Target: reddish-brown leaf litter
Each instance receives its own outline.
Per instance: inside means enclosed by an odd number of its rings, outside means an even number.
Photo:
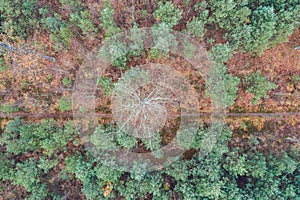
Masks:
[[[298,28],[286,42],[276,45],[266,50],[260,55],[242,52],[235,52],[232,57],[226,64],[228,73],[242,79],[238,92],[238,97],[233,105],[226,110],[225,122],[233,131],[233,136],[229,146],[234,147],[255,148],[261,151],[267,151],[271,149],[278,151],[291,148],[291,144],[299,144],[300,116],[300,81],[292,81],[293,75],[300,75],[300,51],[294,48],[300,45],[300,32]],[[73,111],[63,112],[59,110],[59,99],[63,96],[72,96],[73,86],[63,86],[61,80],[65,77],[71,79],[73,84],[81,65],[89,52],[98,46],[104,39],[103,31],[89,38],[77,37],[71,41],[70,50],[58,52],[53,49],[54,44],[50,39],[50,35],[46,33],[35,33],[27,42],[40,52],[55,58],[57,62],[52,62],[38,58],[7,55],[4,59],[14,66],[0,74],[0,103],[19,107],[18,111],[11,113],[0,112],[0,124],[2,129],[13,118],[18,117],[34,121],[39,121],[44,118],[55,118],[59,123],[67,119],[73,120]],[[197,92],[199,103],[199,116],[190,116],[203,123],[210,120],[210,99],[205,93],[204,81],[199,73],[193,70],[193,67],[186,63],[183,59],[171,56],[167,58],[150,59],[146,53],[138,58],[132,59],[127,62],[128,67],[133,67],[138,64],[155,63],[167,64],[188,78],[191,84]],[[118,26],[128,30],[135,21],[143,27],[151,27],[155,22],[153,13],[156,8],[152,1],[140,1],[133,6],[131,1],[112,1],[112,5],[115,9],[115,20]],[[251,102],[252,94],[247,92],[243,81],[246,76],[259,70],[270,81],[276,84],[277,88],[269,93],[269,98],[263,99],[256,105]],[[98,97],[96,103],[96,115],[101,123],[109,123],[112,119],[110,98],[101,93],[96,95]],[[60,189],[67,188],[70,192],[67,199],[85,199],[80,194],[80,182],[73,180],[62,183],[54,179],[57,185],[64,185]],[[206,42],[208,38],[213,38],[215,43],[225,43],[224,30],[208,27],[203,40],[199,42],[205,47],[209,49]],[[23,187],[17,187],[7,183],[1,184],[7,186],[4,192],[5,199],[18,199],[24,197],[26,192]],[[195,14],[191,7],[196,1],[190,1],[189,5],[185,5],[180,1],[179,5],[184,12],[182,22],[190,20]],[[95,0],[86,3],[93,17],[98,20],[102,5]],[[106,71],[106,75],[116,82],[124,71],[112,66]],[[68,17],[67,9],[60,9],[58,1],[40,1],[55,9],[64,18]],[[179,23],[174,30],[183,30],[185,27],[184,23]],[[11,44],[20,47],[21,43],[12,39]],[[60,166],[53,172],[53,177],[58,176]],[[253,146],[249,141],[259,141],[258,145]],[[70,146],[73,150],[80,147]],[[148,12],[142,13],[143,9]],[[99,21],[94,23],[99,25]]]

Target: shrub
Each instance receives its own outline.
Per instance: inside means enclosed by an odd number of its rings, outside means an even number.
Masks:
[[[99,125],[91,135],[87,139],[87,141],[90,141],[94,146],[95,144],[95,148],[100,150],[100,149],[104,150],[109,149],[115,149],[123,147],[127,148],[129,150],[137,145],[137,142],[135,138],[126,132],[117,128],[114,127],[114,124],[110,124],[106,126],[102,125]]]
[[[22,127],[22,123],[21,123],[20,119],[16,119],[10,122],[9,122],[6,128],[4,133],[2,134],[2,138],[0,139],[1,143],[6,145],[6,151],[9,152],[16,154],[22,153],[27,151],[32,150],[36,147],[36,143],[32,137],[32,135],[28,134],[27,130]]]
[[[220,71],[227,67],[223,66],[225,65],[217,65],[213,66],[211,70],[212,70],[208,80],[207,81],[206,90],[206,94],[212,98],[214,106],[219,107],[219,106],[224,107],[230,106],[234,104],[234,102],[237,97],[238,86],[240,82],[240,80],[238,77],[234,77],[228,74],[224,74]]]
[[[245,81],[245,85],[247,89],[246,91],[253,94],[254,96],[252,100],[253,104],[257,104],[259,100],[263,97],[263,98],[267,98],[270,97],[266,94],[277,87],[276,84],[273,83],[269,81],[264,77],[262,76],[260,71],[256,71],[258,72],[252,73],[246,77]]]
[[[146,37],[146,31],[144,30],[138,29],[138,27],[135,23],[132,28],[130,30],[130,36],[128,37],[130,41],[128,48],[132,51],[129,52],[129,55],[136,56],[136,57],[140,55],[144,50],[144,41]]]
[[[131,177],[130,179],[126,180],[126,183],[122,185],[123,184],[118,184],[116,187],[121,196],[126,197],[124,198],[129,199],[133,200],[139,198],[146,199],[149,194],[153,196],[154,199],[162,199],[161,196],[163,195],[162,190],[162,178],[161,174],[157,173],[148,173],[144,175],[142,179],[135,179]]]
[[[102,28],[105,30],[105,36],[108,37],[109,37],[116,34],[120,32],[121,30],[117,25],[114,20],[114,18],[113,13],[114,15],[114,10],[110,5],[106,5],[105,9],[104,7],[100,14],[100,19]]]
[[[92,21],[92,17],[89,11],[87,10],[83,10],[85,11],[76,12],[71,14],[70,17],[70,21],[77,25],[81,30],[84,35],[90,35],[97,32],[97,28],[94,25]]]
[[[148,138],[143,138],[142,141],[144,145],[145,143],[146,148],[152,151],[153,152],[157,150],[161,149],[162,145],[162,138],[160,133],[157,133],[152,136]]]
[[[201,20],[197,18],[193,18],[190,22],[187,23],[187,29],[189,33],[193,36],[198,38],[202,38],[204,36],[205,30],[205,22],[204,22]]]
[[[14,160],[10,160],[8,155],[4,154],[5,153],[0,152],[0,180],[1,180],[5,181],[10,179],[11,177],[10,170],[13,168]]]
[[[5,72],[9,67],[5,62],[4,58],[3,60],[3,56],[0,52],[0,73]]]
[[[17,118],[10,122],[9,122],[0,140],[1,143],[6,145],[6,151],[15,154],[25,153],[28,151],[37,151],[43,149],[46,155],[50,155],[57,151],[65,150],[64,149],[68,141],[72,141],[72,137],[77,133],[78,129],[74,124],[70,123],[66,123],[64,129],[57,126],[54,120],[45,120],[40,124],[23,124],[20,119]]]
[[[290,1],[288,2],[284,1],[281,2],[268,2],[270,3],[263,2],[263,4],[255,8],[249,17],[249,23],[236,27],[232,32],[232,43],[238,45],[239,43],[243,45],[243,49],[260,55],[265,49],[273,45],[286,40],[289,35],[291,35],[296,26],[297,18],[292,18],[291,15],[296,12],[299,12],[300,6],[296,6],[294,1]]]
[[[113,126],[113,125],[106,127],[102,125],[99,125],[95,130],[91,136],[88,136],[90,137],[85,139],[90,142],[94,145],[96,149],[102,150],[115,149],[117,148],[117,144],[115,142],[115,130]]]
[[[231,31],[235,29],[237,27],[241,26],[245,24],[246,20],[251,13],[251,9],[247,6],[248,1],[239,2],[224,0],[210,0],[208,6],[211,9],[212,13],[209,20],[211,23],[215,23],[219,25],[222,28],[226,30]]]
[[[283,152],[281,156],[265,155],[252,148],[249,152],[244,149],[229,149],[227,145],[232,134],[231,130],[219,122],[210,128],[211,132],[204,128],[199,128],[191,146],[186,147],[198,149],[190,160],[182,156],[161,171],[145,172],[143,163],[136,163],[133,167],[131,173],[120,171],[105,165],[105,161],[96,159],[86,150],[82,152],[73,152],[64,159],[65,165],[61,173],[61,177],[70,179],[74,178],[82,183],[82,193],[86,199],[106,199],[110,198],[143,199],[147,198],[168,200],[172,198],[175,192],[178,199],[271,199],[296,199],[299,195],[299,163],[297,157]],[[28,199],[62,199],[56,195],[47,191],[58,183],[51,183],[52,179],[48,180],[50,174],[44,174],[55,167],[58,161],[58,151],[77,135],[78,127],[70,122],[63,127],[57,126],[53,120],[44,121],[40,124],[25,124],[18,118],[8,123],[1,138],[1,148],[6,148],[6,153],[0,153],[0,181],[11,180],[13,184],[22,186],[31,193]],[[111,124],[106,126],[102,125],[94,132],[101,133],[102,142],[99,148],[106,149],[112,149],[108,146],[125,146],[118,138],[115,126]],[[22,161],[15,162],[16,155],[9,154],[23,148],[22,154],[31,151],[37,156],[45,141],[51,141],[56,142],[57,153],[52,155],[43,155],[37,160],[31,158],[27,160],[25,156],[21,155]],[[215,134],[217,139],[210,152],[204,157],[200,155],[202,139],[206,137],[206,133]],[[34,148],[27,148],[26,144],[35,144]],[[10,145],[14,145],[13,151],[11,151]],[[124,133],[119,132],[122,139]],[[18,141],[23,140],[27,142],[22,143]],[[190,133],[186,130],[185,134]]]
[[[256,52],[260,55],[266,47],[267,48],[270,43],[271,38],[276,34],[276,26],[277,20],[278,20],[274,10],[273,7],[266,7],[260,6],[254,11],[253,12],[251,20],[252,22],[250,30],[251,39],[247,40],[244,41],[244,47],[247,51]]]
[[[228,43],[224,44],[217,44],[213,47],[212,48],[210,52],[209,56],[213,61],[214,63],[219,64],[223,64],[229,60],[232,56],[233,54],[233,50]],[[225,73],[226,67],[222,68],[218,68],[221,69],[220,72]]]
[[[20,1],[22,0],[9,1],[1,0],[0,3],[1,24],[1,28],[4,33],[8,35],[18,36],[24,39],[32,33],[35,29],[39,28],[39,24],[38,7],[38,1],[36,0],[32,0]]]
[[[82,6],[82,2],[81,4],[80,0],[59,0],[60,3],[64,6],[68,6],[68,7],[70,6],[74,8],[78,8],[77,9],[81,7]]]
[[[39,161],[38,167],[43,170],[44,173],[48,173],[50,169],[51,169],[57,166],[59,162],[58,158],[52,159],[50,159],[46,157],[42,158]]]
[[[244,154],[240,156],[237,153],[237,152],[232,151],[227,155],[225,163],[223,165],[224,169],[228,171],[232,176],[236,177],[245,175],[248,171],[246,166],[246,162],[247,156],[248,155]]]
[[[64,96],[60,98],[59,103],[59,107],[61,111],[70,111],[72,108],[72,101],[70,97],[66,97]]]
[[[223,100],[225,105],[228,106],[230,106],[234,104],[235,100],[238,96],[238,86],[240,83],[240,78],[232,76],[228,74],[224,75],[225,95],[225,99]]]
[[[105,96],[110,96],[113,90],[114,86],[114,85],[111,78],[105,77],[100,77],[97,82],[97,85],[100,85],[104,91],[104,93],[107,95]]]
[[[17,163],[16,166],[15,173],[13,173],[13,178],[12,176],[13,182],[13,184],[22,186],[29,192],[37,191],[39,189],[40,185],[40,181],[39,177],[41,176],[41,171],[37,166],[36,160],[30,159],[21,163]]]
[[[55,42],[55,44],[54,48],[57,50],[68,49],[68,48],[70,45],[70,40],[73,36],[73,34],[67,25],[66,22],[64,22],[59,14],[55,13],[54,12],[53,17],[48,16],[47,17],[48,13],[44,14],[44,10],[40,10],[40,12],[43,16],[44,15],[42,19],[41,20],[42,25],[44,29],[49,31],[50,33],[50,37],[51,41]]]
[[[103,198],[104,194],[102,187],[108,182],[117,182],[122,174],[122,172],[118,171],[106,166],[104,166],[98,161],[93,158],[89,155],[85,158],[80,155],[78,155],[65,158],[66,167],[65,170],[68,173],[74,173],[77,179],[81,180],[83,187],[82,192],[87,199],[99,199]]]
[[[151,50],[157,51],[157,52],[162,54],[166,54],[177,47],[178,43],[175,37],[172,33],[170,33],[169,27],[165,24],[162,23],[152,29],[152,34],[153,40],[154,42],[153,47]]]
[[[170,29],[174,27],[178,23],[182,16],[182,11],[174,6],[171,2],[167,2],[163,4],[164,3],[159,2],[158,5],[158,7],[154,14],[157,21],[164,24],[166,27]]]
[[[111,40],[99,49],[99,55],[100,59],[102,59],[108,62],[111,62],[112,65],[117,67],[121,69],[125,69],[127,66],[127,59],[128,51],[125,43],[123,43],[117,40],[117,38],[114,38]]]
[[[132,148],[137,146],[137,140],[133,137],[130,135],[123,132],[117,132],[116,137],[116,139],[119,145],[128,149],[132,149]]]
[[[112,65],[119,68],[120,69],[126,69],[127,67],[127,55],[122,55],[124,56],[119,57],[112,61]]]
[[[191,43],[190,41],[186,40],[185,39],[184,44],[183,50],[184,56],[185,58],[189,58],[190,59],[194,57],[195,56],[195,52],[197,48],[196,45]]]
[[[176,179],[174,180],[181,181],[187,181],[189,176],[193,173],[189,170],[189,162],[181,158],[179,159],[171,164],[172,165],[167,166],[163,171],[165,173],[170,176],[171,176]]]
[[[70,45],[70,41],[73,36],[73,34],[69,28],[65,26],[63,26],[59,28],[58,32],[50,34],[50,38],[55,44],[54,48],[57,50],[59,50],[68,49]]]
[[[200,13],[189,22],[187,24],[187,31],[193,36],[201,39],[203,37],[206,30],[205,31],[205,26],[208,22],[209,11],[207,9],[206,11],[207,3],[204,1],[203,1],[199,4],[195,4],[194,9],[195,7],[196,12]]]
[[[209,56],[214,62],[213,66],[211,66],[209,77],[207,81],[207,85],[206,94],[210,96],[213,100],[214,106],[218,106],[225,107],[233,105],[235,100],[237,97],[238,86],[241,80],[237,77],[234,77],[226,73],[226,65],[224,64],[228,59],[232,57],[233,50],[228,43],[224,44],[218,44],[213,47],[210,52]]]
[[[4,113],[12,113],[20,111],[19,107],[16,106],[10,103],[5,103],[0,106],[0,110]]]
[[[72,84],[72,80],[70,78],[66,77],[65,76],[62,80],[62,84],[65,86],[68,86]]]
[[[248,0],[239,2],[223,0],[220,1],[212,0],[208,2],[211,12],[209,20],[211,24],[216,24],[227,31],[227,35],[232,46],[237,49],[244,50],[260,55],[263,51],[271,46],[280,42],[286,41],[287,37],[291,35],[293,31],[299,24],[299,18],[296,13],[300,11],[300,5],[295,1],[269,1],[263,0],[258,3],[256,1]]]
[[[176,142],[179,146],[183,148],[188,149],[192,148],[196,135],[198,135],[197,132],[198,131],[194,128],[187,128],[189,129],[184,129],[177,132],[176,137]],[[197,142],[200,146],[200,141],[198,141]]]

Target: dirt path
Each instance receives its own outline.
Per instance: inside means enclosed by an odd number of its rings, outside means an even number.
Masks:
[[[66,112],[46,113],[30,113],[20,112],[5,114],[7,113],[1,113],[0,111],[0,118],[4,119],[17,118],[17,117],[22,118],[32,118],[36,119],[49,118],[73,118],[73,113],[71,112]],[[250,116],[257,117],[263,117],[272,118],[285,117],[294,116],[292,117],[299,116],[300,118],[300,112],[284,112],[264,113],[232,113],[230,112],[225,114],[223,113],[215,113],[215,116],[221,116],[223,115],[227,117],[252,117]],[[211,113],[204,113],[204,112],[197,114],[186,115],[184,116],[191,117],[199,117],[199,118],[212,116],[211,115]],[[96,118],[97,117],[102,117],[109,118],[113,116],[112,114],[100,113],[95,113]],[[178,114],[176,116],[180,117],[180,114]],[[85,116],[89,115],[90,114],[85,114]]]

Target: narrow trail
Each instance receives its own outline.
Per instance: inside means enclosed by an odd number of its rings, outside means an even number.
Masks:
[[[51,118],[73,118],[73,112],[67,112],[45,113],[27,113],[23,112],[9,113],[1,113],[0,111],[0,119],[10,119],[19,117],[20,118],[32,118],[36,119]],[[230,113],[214,113],[215,118],[216,117],[257,117],[276,118],[274,119],[281,117],[294,117],[298,116],[300,120],[300,112],[285,112],[263,113],[232,113],[228,112]],[[114,116],[112,114],[100,113],[96,113],[92,114],[86,113],[88,114],[83,114],[79,117],[93,117],[91,116],[106,118],[110,118]],[[192,114],[182,116],[185,117],[206,118],[211,116],[213,114],[205,112],[207,113]],[[173,117],[180,117],[180,114],[176,115],[170,116]]]

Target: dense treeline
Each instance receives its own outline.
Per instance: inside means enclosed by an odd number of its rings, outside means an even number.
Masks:
[[[150,196],[154,199],[171,199],[175,191],[179,199],[285,199],[296,199],[299,195],[299,163],[296,152],[283,152],[279,155],[264,154],[253,149],[248,151],[242,149],[228,148],[227,144],[232,134],[230,130],[224,126],[217,142],[212,148],[211,152],[202,159],[196,152],[191,159],[187,159],[183,156],[161,171],[146,173],[142,171],[129,174],[125,171],[116,170],[103,164],[88,152],[75,151],[70,155],[63,157],[72,142],[73,147],[78,147],[78,135],[79,128],[71,122],[66,122],[65,126],[59,126],[52,120],[45,121],[35,124],[28,124],[16,118],[8,124],[2,135],[1,144],[6,150],[1,153],[0,172],[1,181],[11,181],[12,184],[22,186],[29,192],[28,199],[42,199],[46,197],[53,199],[62,199],[67,192],[60,194],[50,191],[54,184],[58,187],[59,180],[51,181],[54,177],[47,175],[50,170],[56,171],[58,179],[67,180],[76,179],[81,181],[83,187],[81,191],[87,199],[102,199],[106,197],[124,197],[128,199],[145,198]],[[125,133],[107,141],[99,141],[113,132],[113,125],[101,126],[96,130],[98,138],[97,143],[101,143],[100,147],[104,149],[109,147],[101,144],[109,144],[130,149],[136,147],[137,143]],[[201,141],[207,132],[206,128],[199,128],[193,142],[189,147],[199,152]],[[38,155],[29,158],[24,155]],[[181,143],[182,146],[187,147],[185,143]]]

